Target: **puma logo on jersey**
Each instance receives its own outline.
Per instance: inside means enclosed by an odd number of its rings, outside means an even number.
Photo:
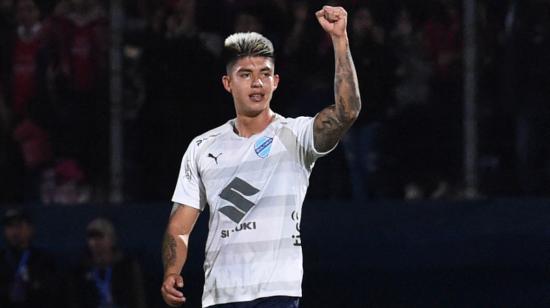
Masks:
[[[208,157],[214,159],[214,160],[217,166],[218,162],[218,157],[222,155],[224,153],[220,153],[216,156],[215,157],[212,153],[208,153]]]

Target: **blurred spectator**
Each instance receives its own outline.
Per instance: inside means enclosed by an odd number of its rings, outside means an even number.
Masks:
[[[430,118],[431,112],[427,106],[430,93],[430,80],[432,69],[422,42],[424,36],[414,21],[408,8],[402,7],[398,12],[391,32],[390,43],[391,48],[396,58],[396,66],[394,72],[396,83],[394,88],[395,106],[391,109],[389,121],[385,129],[385,159],[388,163],[393,184],[392,195],[398,197],[404,197],[408,199],[424,197],[423,192],[425,181],[424,175],[429,166],[430,162],[424,158],[425,150],[431,147],[431,140],[424,137],[430,134],[429,129],[426,125],[431,122]]]
[[[177,37],[182,36],[193,36],[197,33],[198,29],[195,22],[196,10],[196,4],[194,0],[177,0],[173,1],[169,1],[168,7],[171,9],[172,13],[167,16],[166,21],[166,34],[167,38]]]
[[[390,43],[390,47],[397,61],[394,73],[396,77],[396,84],[394,89],[394,93],[396,101],[395,109],[405,108],[410,105],[417,104],[426,104],[429,96],[429,81],[432,71],[422,44],[423,34],[418,30],[417,26],[414,22],[410,12],[406,7],[402,7],[398,12],[395,23],[391,32]]]
[[[506,68],[501,88],[503,101],[509,107],[515,121],[515,134],[518,176],[521,193],[530,196],[541,196],[550,194],[550,147],[547,142],[550,137],[550,107],[548,103],[550,98],[550,88],[547,81],[550,71],[550,4],[546,2],[538,2],[510,1],[507,10],[504,21],[505,25],[504,47]]]
[[[48,165],[53,160],[53,154],[49,139],[48,133],[30,119],[26,119],[17,126],[14,132],[14,138],[19,143],[27,171],[26,192],[26,199],[29,201],[39,201],[39,188],[42,176]]]
[[[73,205],[91,202],[90,188],[86,181],[86,177],[81,167],[78,162],[72,159],[61,159],[53,166],[45,170],[42,175],[40,187],[40,195],[42,204],[50,204]]]
[[[15,27],[15,4],[14,0],[0,0],[0,73],[0,83],[6,83],[6,74],[10,65],[10,60],[9,56],[10,50],[10,43],[13,31]]]
[[[2,14],[6,14],[7,12],[8,11],[12,9],[14,5],[15,0],[0,0],[0,11]],[[4,17],[3,15],[2,17]]]
[[[167,6],[168,12],[165,22],[166,30],[165,34],[167,38],[177,38],[179,37],[194,38],[199,40],[203,48],[207,48],[208,52],[216,56],[219,56],[221,52],[222,43],[220,35],[215,33],[206,31],[199,27],[197,23],[197,4],[195,0],[176,0],[167,2],[170,4]]]
[[[95,218],[86,226],[87,246],[88,253],[76,271],[74,283],[69,287],[70,301],[70,306],[81,308],[101,308],[130,307],[135,308],[146,307],[144,283],[141,267],[137,261],[125,255],[117,244],[117,236],[112,222],[104,218]]]
[[[126,10],[124,41],[125,182],[127,198],[157,200],[170,193],[165,189],[176,175],[184,142],[208,127],[217,125],[232,112],[232,103],[219,88],[221,38],[234,30],[263,32],[278,46],[277,67],[283,83],[274,102],[284,114],[314,114],[332,94],[332,85],[321,77],[331,73],[332,49],[328,38],[317,29],[310,1],[269,0],[260,2],[248,0],[161,0],[122,1]],[[104,200],[107,186],[109,136],[108,69],[108,19],[103,0],[60,0],[54,1],[0,0],[0,90],[4,105],[0,110],[0,183],[4,188],[0,201],[86,202]],[[366,111],[343,142],[352,180],[355,197],[435,197],[448,195],[462,179],[462,76],[461,7],[458,0],[398,1],[351,1],[349,32]],[[488,193],[505,194],[546,195],[550,189],[549,150],[544,141],[548,138],[548,91],[544,76],[548,76],[548,1],[484,0],[479,2],[478,75],[480,174],[482,189],[492,185]],[[55,167],[68,161],[75,164],[82,174],[77,181],[62,179]],[[319,196],[314,184],[312,196],[326,197],[324,187],[350,186],[346,174],[320,185]],[[220,108],[216,102],[223,99],[228,103]],[[321,166],[317,172],[333,172]]]
[[[31,219],[24,211],[17,209],[7,209],[4,214],[2,222],[6,246],[0,253],[0,307],[59,307],[62,302],[61,295],[58,291],[60,286],[59,277],[55,270],[54,263],[49,255],[32,244],[34,229]]]
[[[288,31],[292,23],[294,4],[300,5],[301,1],[292,2],[287,3],[284,1],[269,0],[267,1],[239,1],[229,7],[228,14],[231,16],[230,23],[227,28],[222,30],[225,36],[236,32],[256,32],[261,33],[270,38],[275,48],[280,47],[282,49],[287,39]]]
[[[282,77],[283,86],[277,91],[280,91],[278,98],[274,98],[274,101],[278,106],[281,105],[281,113],[293,115],[304,114],[313,114],[324,107],[324,102],[316,100],[320,88],[331,88],[331,85],[323,78],[317,76],[322,66],[317,63],[320,59],[319,48],[320,35],[324,35],[318,28],[317,22],[312,8],[307,1],[294,1],[289,5],[290,10],[288,19],[290,23],[289,30],[283,45],[280,49],[282,53],[277,55],[276,69]],[[327,65],[330,69],[331,65]]]
[[[55,134],[53,140],[59,158],[76,159],[83,168],[88,180],[93,184],[95,197],[100,200],[105,196],[108,160],[109,105],[107,95],[107,18],[104,10],[98,0],[61,0],[57,6],[51,20],[54,38],[54,46],[58,62],[52,73],[53,83],[55,114],[57,122]]]
[[[431,81],[431,93],[426,122],[426,147],[423,152],[423,158],[426,162],[430,162],[423,171],[427,183],[423,184],[426,196],[438,198],[449,194],[455,186],[460,184],[462,177],[462,122],[463,106],[462,101],[461,20],[456,2],[452,0],[437,0],[430,7],[430,14],[423,27],[424,41],[432,65],[433,73]]]
[[[15,125],[13,137],[18,144],[26,169],[25,175],[26,197],[27,201],[39,201],[38,189],[42,172],[53,159],[53,153],[50,141],[50,135],[46,128],[48,123],[47,112],[46,73],[48,65],[48,52],[44,29],[40,17],[40,11],[33,0],[21,0],[16,2],[16,23],[8,43],[8,56],[10,60],[5,82],[6,86],[6,95],[10,113]]]
[[[40,12],[33,0],[18,0],[16,7],[16,25],[11,51],[11,69],[9,79],[9,88],[10,105],[15,115],[19,118],[27,118],[29,114],[30,103],[41,94],[38,88],[44,85],[44,75],[46,70],[45,49],[46,45],[44,41],[43,28],[40,18]]]
[[[222,64],[218,65],[219,60],[203,38],[210,36],[200,32],[195,23],[195,6],[193,0],[179,0],[170,5],[163,5],[156,10],[143,54],[144,77],[147,96],[145,103],[139,114],[140,132],[139,158],[142,176],[140,197],[145,200],[155,200],[170,193],[168,183],[176,176],[182,153],[185,149],[181,141],[188,140],[201,132],[203,127],[212,122],[212,126],[220,124],[224,111],[230,112],[233,104],[228,100],[227,109],[219,108],[217,103],[223,96],[223,89],[219,87]]]
[[[308,24],[311,20],[311,13],[309,5],[307,1],[293,1],[291,5],[291,12],[292,16],[291,23],[291,27],[284,45],[283,56],[286,58],[292,59],[298,57],[303,60],[306,54],[301,54],[302,49],[305,47],[313,48],[311,45],[304,42],[309,37]],[[295,60],[296,64],[300,62]]]
[[[386,118],[388,110],[392,103],[391,92],[393,82],[391,73],[393,72],[394,62],[392,54],[386,42],[386,35],[382,26],[378,25],[369,7],[359,7],[351,16],[351,32],[350,43],[360,82],[359,84],[361,93],[365,99],[366,112],[362,112],[354,125],[344,137],[343,142],[350,172],[353,198],[357,200],[364,200],[368,198],[376,198],[384,195],[383,189],[384,175],[381,171],[381,148],[380,136],[381,128]]]
[[[250,12],[244,11],[240,11],[237,15],[235,19],[234,26],[234,32],[254,32],[263,33],[263,23],[259,20],[258,16]]]
[[[105,10],[97,0],[61,0],[56,8],[54,17],[55,21],[55,28],[60,56],[60,64],[62,73],[69,83],[70,90],[78,92],[91,92],[98,89],[102,85],[98,83],[104,78],[107,61],[106,54],[107,43],[106,41],[107,19]]]
[[[436,0],[430,8],[431,10],[430,16],[424,25],[425,41],[428,52],[434,66],[436,77],[443,82],[450,82],[452,78],[456,78],[459,72],[458,68],[460,64],[460,52],[461,44],[460,40],[461,22],[460,16],[454,0]],[[456,88],[452,88],[453,92],[456,92]]]
[[[506,8],[502,1],[489,0],[478,3],[478,26],[476,30],[478,34],[477,42],[478,46],[477,52],[479,56],[478,64],[478,86],[477,107],[478,119],[479,179],[481,193],[485,195],[510,195],[517,194],[518,186],[514,176],[515,170],[512,162],[514,158],[514,143],[509,137],[514,133],[513,125],[511,121],[510,110],[499,96],[501,90],[499,85],[503,78],[502,72],[507,65],[500,62],[499,57],[506,48],[502,48],[504,19]]]
[[[24,164],[17,145],[12,135],[12,124],[10,112],[4,101],[3,96],[2,86],[0,83],[0,175],[0,186],[2,190],[0,194],[0,205],[14,203],[23,201],[25,187],[22,175],[25,173]]]

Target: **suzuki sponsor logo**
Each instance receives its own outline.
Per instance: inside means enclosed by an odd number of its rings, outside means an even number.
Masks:
[[[256,230],[256,223],[257,222],[253,221],[251,222],[244,222],[238,225],[233,229],[227,230],[229,229],[226,229],[221,231],[221,239],[230,237],[232,233],[250,230]]]
[[[232,204],[221,207],[219,211],[233,221],[238,224],[254,206],[254,203],[246,198],[256,194],[260,191],[239,177],[235,177],[221,192],[219,195],[220,198],[231,203]]]

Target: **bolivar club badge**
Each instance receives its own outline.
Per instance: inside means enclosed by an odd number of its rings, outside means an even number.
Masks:
[[[269,155],[273,141],[273,138],[269,137],[263,136],[256,141],[254,148],[256,154],[261,158],[265,158]]]

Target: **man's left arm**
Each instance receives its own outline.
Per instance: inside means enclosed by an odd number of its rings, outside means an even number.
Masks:
[[[336,7],[324,6],[322,9],[316,12],[316,16],[323,29],[330,35],[333,45],[335,57],[335,75],[334,84],[335,104],[327,107],[320,112],[316,117],[314,121],[314,141],[315,149],[320,152],[325,152],[333,148],[353,123],[358,116],[361,106],[361,102],[358,81],[350,50],[346,27],[347,27],[347,12],[341,7]]]

